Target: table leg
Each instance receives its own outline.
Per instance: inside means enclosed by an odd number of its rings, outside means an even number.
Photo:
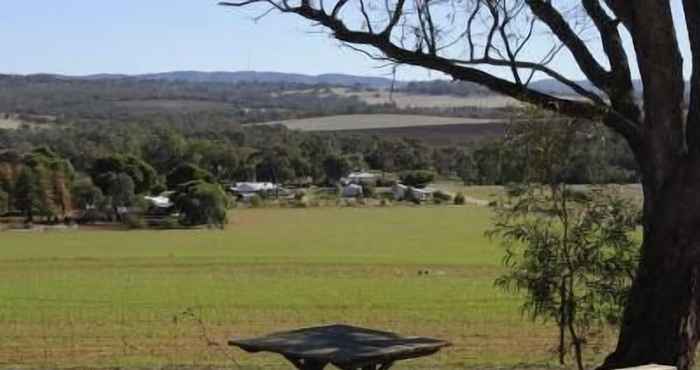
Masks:
[[[327,364],[326,362],[323,362],[307,359],[298,358],[286,356],[284,357],[289,361],[299,370],[323,370]]]
[[[387,363],[383,363],[367,365],[359,367],[351,365],[347,366],[342,366],[341,369],[344,370],[388,370],[392,367],[394,363],[392,362],[385,362]]]

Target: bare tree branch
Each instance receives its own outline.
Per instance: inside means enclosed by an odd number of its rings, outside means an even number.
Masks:
[[[336,39],[349,44],[370,46],[380,51],[388,59],[398,63],[413,65],[443,72],[455,79],[477,83],[497,92],[546,109],[570,116],[594,120],[603,120],[627,137],[636,139],[639,134],[636,124],[614,110],[601,99],[590,92],[586,92],[561,76],[548,69],[529,64],[515,63],[524,68],[535,68],[552,76],[557,76],[568,85],[592,99],[592,103],[558,97],[537,91],[469,66],[465,63],[457,63],[453,60],[433,54],[424,54],[422,49],[412,50],[398,46],[384,35],[349,29],[343,21],[311,6],[303,1],[299,6],[289,6],[287,2],[275,3],[284,12],[295,13],[328,28]],[[230,6],[244,6],[250,4],[250,1],[221,3]],[[483,58],[494,66],[501,63],[490,58]],[[257,0],[262,3],[268,3],[272,0]],[[430,44],[436,39],[430,36]],[[423,17],[427,16],[423,8]],[[510,65],[515,61],[506,61]],[[493,6],[489,11],[494,11]],[[501,23],[496,23],[498,28]]]
[[[606,91],[609,83],[609,74],[597,61],[585,43],[571,27],[558,10],[554,8],[550,1],[542,0],[526,0],[526,1],[533,13],[543,22],[547,25],[550,29],[568,49],[572,54],[580,68],[591,82],[597,87],[602,90]]]
[[[686,124],[688,145],[697,155],[700,155],[700,3],[695,0],[683,0],[684,11],[691,49],[693,66],[690,87],[690,95],[688,116]]]

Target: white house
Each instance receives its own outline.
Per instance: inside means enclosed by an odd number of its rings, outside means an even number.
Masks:
[[[162,195],[158,195],[160,196],[145,196],[144,198],[149,204],[150,205],[157,208],[169,208],[174,206],[174,204],[170,199],[169,197]]]
[[[369,183],[376,182],[379,177],[377,174],[366,172],[352,172],[342,179],[344,183],[348,184],[351,183],[358,184],[365,183]]]
[[[268,182],[239,182],[229,189],[234,192],[241,195],[245,194],[262,193],[273,192],[278,189],[278,185]]]
[[[394,199],[398,201],[403,200],[409,197],[409,194],[413,198],[422,201],[426,201],[431,199],[435,191],[436,190],[428,188],[420,189],[416,188],[397,183],[392,188],[392,192]]]
[[[348,184],[343,188],[341,193],[342,197],[347,198],[352,198],[356,197],[363,196],[363,189],[361,185],[353,184]]]
[[[410,191],[414,199],[416,199],[422,201],[426,201],[431,199],[432,198],[435,191],[433,189],[427,188],[422,189],[414,188],[410,188]]]

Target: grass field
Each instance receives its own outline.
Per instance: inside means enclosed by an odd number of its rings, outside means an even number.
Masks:
[[[263,124],[281,124],[290,129],[306,131],[322,131],[355,130],[398,128],[414,127],[437,126],[478,124],[481,125],[491,123],[495,123],[493,119],[463,118],[456,118],[432,116],[389,114],[357,114],[353,115],[344,115],[298,119],[268,122]]]
[[[342,96],[355,96],[369,105],[394,104],[400,108],[436,108],[465,107],[490,108],[500,108],[512,106],[518,106],[522,104],[516,100],[508,97],[494,95],[463,97],[444,95],[428,95],[397,92],[392,93],[386,90],[366,92],[368,91],[357,92],[344,88],[332,88],[334,94]]]
[[[255,369],[290,368],[286,362],[273,355],[251,355],[227,349],[224,343],[229,336],[247,336],[297,327],[339,322],[394,330],[408,334],[435,336],[453,341],[454,346],[431,358],[402,363],[396,368],[509,368],[524,363],[550,367],[553,361],[554,332],[551,327],[530,323],[519,314],[519,300],[494,289],[492,281],[500,272],[500,249],[482,236],[491,218],[487,207],[458,207],[331,208],[238,210],[226,231],[136,231],[132,232],[78,231],[59,233],[0,232],[0,367],[158,367],[175,364],[196,367],[215,365]],[[430,275],[417,275],[420,269],[430,269]]]
[[[366,129],[338,130],[333,132],[343,134],[377,136],[389,138],[411,138],[420,140],[427,144],[439,146],[455,145],[487,139],[493,139],[502,138],[505,132],[506,124],[492,123],[486,124],[458,124],[423,126],[403,127],[374,129]]]

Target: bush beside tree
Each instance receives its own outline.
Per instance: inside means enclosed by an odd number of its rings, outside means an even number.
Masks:
[[[186,226],[199,226],[203,225],[214,226],[223,229],[227,223],[228,198],[220,185],[210,183],[201,180],[197,180],[188,183],[182,184],[174,196],[175,202],[175,206],[182,214],[181,223]]]

